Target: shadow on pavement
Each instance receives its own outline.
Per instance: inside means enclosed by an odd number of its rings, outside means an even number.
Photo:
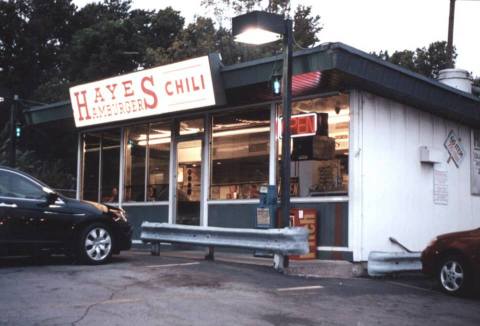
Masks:
[[[4,268],[21,267],[46,266],[59,266],[82,265],[86,265],[69,256],[61,255],[53,255],[51,256],[38,257],[26,256],[20,256],[0,257],[0,270]],[[108,264],[112,265],[125,263],[130,261],[129,257],[123,256],[113,256],[111,260]]]

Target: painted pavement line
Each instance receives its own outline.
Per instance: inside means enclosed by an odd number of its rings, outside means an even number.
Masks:
[[[392,281],[387,281],[387,283],[388,283],[402,287],[419,290],[427,292],[436,293],[438,294],[439,292],[432,289],[424,288],[418,286],[406,284],[400,282]]]
[[[324,287],[320,285],[315,285],[317,286],[307,286],[297,287],[283,288],[279,288],[276,290],[280,292],[293,291],[300,291],[307,290],[320,289],[324,288]]]
[[[154,268],[171,267],[182,266],[197,265],[201,263],[199,262],[188,262],[190,263],[185,263],[171,264],[157,265],[153,265],[143,266],[146,268]]]

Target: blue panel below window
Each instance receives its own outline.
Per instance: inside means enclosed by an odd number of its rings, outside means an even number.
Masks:
[[[339,247],[348,247],[348,202],[332,202],[330,203],[298,203],[292,204],[292,208],[312,208],[317,211],[318,225],[318,246]],[[255,228],[256,209],[259,204],[209,204],[209,226],[243,228]]]
[[[241,228],[254,228],[255,226],[256,210],[259,204],[210,204],[208,208],[209,216],[208,221],[210,226],[222,227]]]
[[[123,206],[123,207],[127,213],[128,219],[134,230],[133,233],[133,239],[138,240],[140,239],[141,225],[142,221],[156,222],[160,223],[164,222],[168,222],[168,205],[159,205],[157,206]]]

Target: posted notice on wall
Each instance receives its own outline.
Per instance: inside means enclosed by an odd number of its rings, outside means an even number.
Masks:
[[[471,137],[471,195],[480,195],[480,130],[472,130]]]
[[[448,199],[449,195],[448,186],[448,173],[445,168],[440,165],[438,167],[434,167],[434,177],[433,198],[434,204],[439,205],[448,205]]]

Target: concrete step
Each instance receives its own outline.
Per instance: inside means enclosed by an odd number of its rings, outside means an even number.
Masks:
[[[285,270],[285,274],[295,276],[309,277],[326,278],[351,278],[357,276],[354,271],[356,266],[350,262],[346,261],[332,260],[319,260],[316,259],[312,260],[290,260],[289,266]]]
[[[291,276],[323,278],[349,278],[363,276],[363,266],[346,261],[332,260],[315,260],[289,260],[289,266],[284,270],[284,274]],[[243,253],[223,251],[215,251],[215,261],[264,266],[273,266],[273,258],[268,258],[255,257],[250,253]],[[177,250],[172,247],[162,247],[160,256],[177,257],[199,260],[205,258],[206,250]],[[137,247],[136,250],[147,250],[145,247],[141,249]]]

